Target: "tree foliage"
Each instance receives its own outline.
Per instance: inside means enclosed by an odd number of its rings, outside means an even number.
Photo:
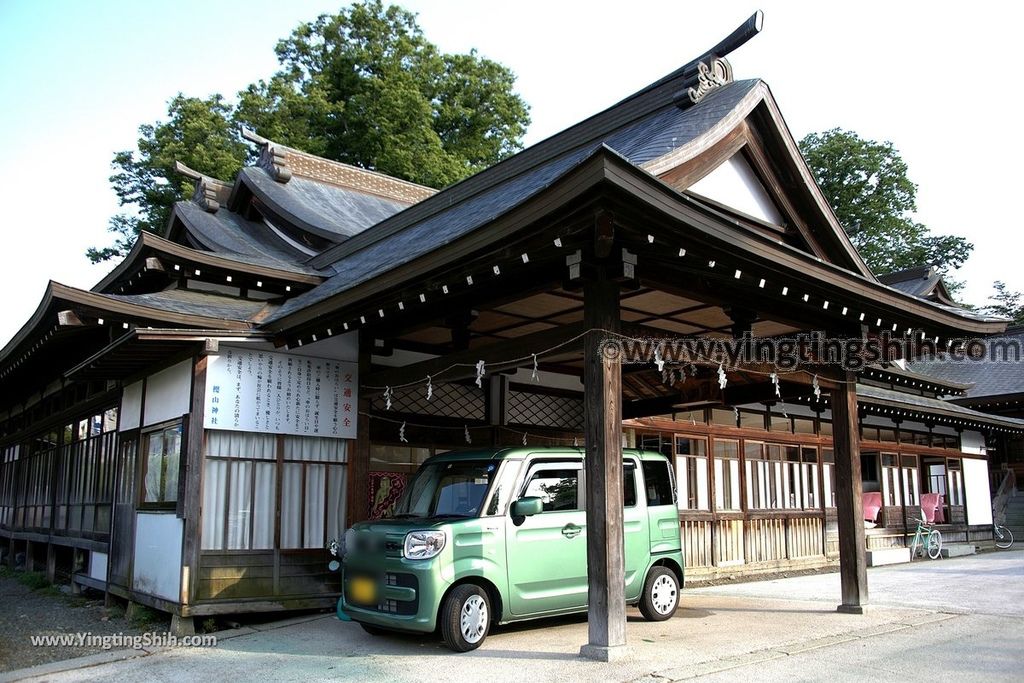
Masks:
[[[880,143],[859,137],[856,133],[837,128],[821,133],[808,134],[800,143],[800,148],[825,196],[851,240],[874,273],[885,274],[925,264],[934,265],[943,273],[960,268],[974,248],[965,238],[952,235],[933,235],[925,225],[913,219],[912,215],[916,208],[916,185],[909,179],[907,165],[891,142]]]
[[[192,185],[172,170],[176,159],[202,173],[224,179],[232,178],[246,159],[247,149],[237,135],[243,125],[274,141],[315,154],[437,188],[456,182],[520,150],[529,119],[528,106],[514,90],[515,76],[509,69],[472,51],[464,54],[446,54],[425,38],[412,13],[379,0],[364,0],[333,15],[323,15],[299,26],[275,47],[281,68],[275,75],[242,88],[233,106],[218,94],[204,100],[179,95],[170,101],[167,121],[141,126],[137,150],[115,154],[111,182],[122,206],[136,209],[112,218],[109,230],[117,236],[113,246],[88,251],[94,262],[126,253],[140,230],[161,230],[167,222],[174,202],[186,196]]]
[[[995,281],[992,286],[996,293],[988,298],[995,303],[984,308],[986,312],[1011,319],[1015,325],[1024,325],[1024,295],[1017,291],[1010,291],[1005,283],[1001,281]]]

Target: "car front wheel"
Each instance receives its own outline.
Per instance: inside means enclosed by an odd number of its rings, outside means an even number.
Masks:
[[[476,585],[466,584],[454,588],[445,600],[440,613],[440,629],[445,645],[453,651],[464,652],[475,649],[481,645],[489,631],[491,616],[490,604],[486,591]]]
[[[640,612],[647,621],[661,621],[666,620],[673,616],[678,606],[679,598],[679,582],[674,572],[665,567],[657,566],[650,571],[644,585],[643,594],[639,604]]]

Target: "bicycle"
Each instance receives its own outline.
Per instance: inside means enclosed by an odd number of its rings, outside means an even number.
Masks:
[[[999,524],[994,524],[994,539],[996,547],[1000,549],[1006,549],[1010,548],[1013,542],[1013,535],[1007,527]]]
[[[928,524],[926,519],[923,516],[918,522],[914,538],[911,545],[911,561],[917,557],[923,557],[925,553],[932,559],[938,559],[941,554],[942,544],[941,533],[932,526]]]

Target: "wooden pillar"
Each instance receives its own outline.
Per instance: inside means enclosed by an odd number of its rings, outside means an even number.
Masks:
[[[862,506],[862,484],[857,417],[856,376],[852,373],[845,373],[844,381],[832,390],[831,399],[836,477],[836,491],[839,541],[842,602],[837,610],[843,612],[861,614],[868,601],[865,540]]]
[[[190,411],[183,427],[186,431],[185,438],[185,451],[182,455],[182,464],[184,471],[178,475],[184,478],[179,487],[179,500],[176,507],[176,514],[183,519],[183,543],[179,603],[188,605],[197,595],[197,579],[200,567],[201,493],[204,464],[204,435],[206,382],[208,362],[207,354],[194,357]],[[109,560],[105,586],[109,588],[111,565]],[[110,539],[114,540],[112,529]]]
[[[370,439],[370,399],[368,393],[360,386],[358,397],[357,433],[355,442],[347,464],[348,488],[346,526],[367,519],[369,507],[368,489],[369,483]],[[371,358],[374,340],[366,335],[359,335],[358,378],[361,384],[371,374]]]
[[[586,524],[589,585],[589,605],[588,612],[589,642],[580,649],[584,657],[605,661],[617,659],[625,654],[625,630],[622,454],[621,359],[607,352],[609,347],[601,343],[608,335],[602,331],[593,331],[586,336],[584,346],[586,478]],[[619,304],[619,285],[599,275],[597,279],[589,280],[584,285],[585,321],[589,329],[617,331],[620,325]]]

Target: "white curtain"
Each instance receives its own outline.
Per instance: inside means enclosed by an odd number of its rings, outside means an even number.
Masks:
[[[304,547],[309,548],[324,547],[325,505],[325,473],[326,466],[321,464],[307,465],[306,476],[306,496],[304,516]]]
[[[207,430],[206,455],[210,456],[270,460],[276,460],[276,436],[272,434],[260,434],[244,432]]]
[[[261,463],[255,463],[255,498],[253,502],[253,521],[254,527],[252,549],[274,549],[274,530],[276,499],[276,463]]]
[[[223,521],[226,507],[226,485],[228,464],[226,461],[206,460],[204,469],[202,527],[202,550],[218,550],[224,547]]]
[[[284,456],[285,460],[298,460],[320,462],[342,463],[347,461],[347,440],[326,438],[310,437],[285,436]]]
[[[230,489],[227,513],[228,531],[227,548],[233,550],[241,550],[248,549],[252,507],[252,475],[253,463],[248,461],[235,461],[230,463]]]
[[[328,495],[327,540],[335,539],[339,540],[346,526],[346,468],[342,466],[330,466],[328,470]]]
[[[281,548],[296,548],[301,547],[301,535],[300,531],[302,518],[302,464],[285,463],[283,466],[282,481],[281,538]]]

